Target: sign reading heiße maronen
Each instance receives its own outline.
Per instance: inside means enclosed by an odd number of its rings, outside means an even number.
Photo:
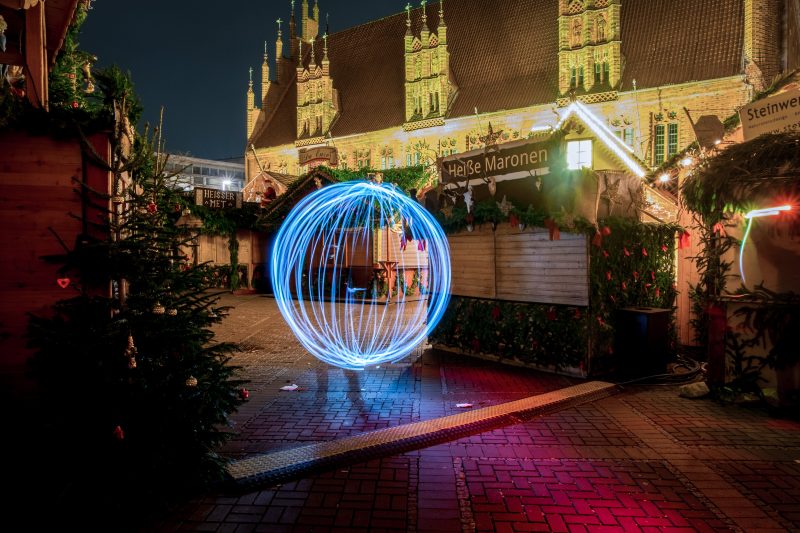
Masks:
[[[553,145],[547,142],[535,142],[524,140],[489,147],[485,150],[476,150],[438,159],[442,181],[446,183],[483,177],[498,176],[548,167],[553,156],[551,152]]]
[[[766,133],[780,133],[792,131],[800,131],[800,89],[795,89],[771,97],[754,102],[742,108],[739,113],[743,129],[744,140],[749,140]]]
[[[195,200],[195,204],[204,206],[213,209],[241,208],[242,203],[242,197],[241,193],[232,191],[221,191],[216,189],[204,188],[194,188]]]

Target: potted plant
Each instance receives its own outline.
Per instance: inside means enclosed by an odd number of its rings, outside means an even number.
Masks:
[[[746,294],[754,303],[736,310],[735,315],[743,318],[744,325],[755,334],[752,340],[770,348],[764,363],[776,372],[779,408],[800,407],[800,295],[791,292],[779,293],[771,291],[760,285]]]

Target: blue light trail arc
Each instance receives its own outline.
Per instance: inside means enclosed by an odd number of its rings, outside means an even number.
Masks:
[[[355,181],[326,186],[312,193],[296,205],[282,225],[273,245],[270,268],[276,300],[284,318],[302,345],[320,360],[345,369],[362,369],[366,366],[396,361],[407,355],[423,342],[441,318],[449,300],[451,273],[449,249],[445,234],[434,218],[416,202],[391,185]],[[388,287],[389,301],[377,294],[378,282],[374,275],[366,281],[365,273],[384,273],[397,279],[414,270],[418,273],[420,294],[406,297],[403,284],[391,283]]]

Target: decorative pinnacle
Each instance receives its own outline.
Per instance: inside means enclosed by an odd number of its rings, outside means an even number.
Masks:
[[[291,0],[291,11],[292,15],[294,15],[295,9],[295,0]]]
[[[406,23],[407,27],[411,28],[411,23],[410,12],[412,8],[411,4],[409,3],[408,3],[405,8],[405,9],[407,13],[407,19]]]
[[[267,56],[267,42],[265,39],[264,44],[264,57],[266,60]]]
[[[444,7],[443,9],[444,0],[440,0],[439,13],[440,24],[443,24],[444,22]]]
[[[278,28],[278,36],[281,36],[282,33],[281,30],[282,19],[278,18],[276,21]]]
[[[421,0],[420,4],[422,8],[422,20],[425,24],[427,20],[426,7],[427,0]]]
[[[323,49],[325,56],[327,56],[328,46],[328,42],[327,44],[328,38],[328,34],[326,33],[328,32],[324,33],[322,37],[324,44],[324,49]]]
[[[315,39],[312,38],[311,41],[311,61],[312,63],[315,62]]]
[[[249,69],[249,86],[252,87],[253,81],[253,69],[252,65]]]

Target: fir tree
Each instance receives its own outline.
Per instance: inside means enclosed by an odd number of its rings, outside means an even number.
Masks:
[[[97,88],[91,123],[104,122],[111,127],[112,162],[108,163],[83,142],[88,161],[111,172],[112,192],[94,191],[75,183],[89,209],[83,221],[85,230],[73,247],[63,243],[65,254],[46,259],[60,263],[59,279],[73,295],[57,304],[51,317],[31,317],[29,334],[31,344],[36,350],[31,364],[53,409],[48,422],[64,456],[75,467],[72,477],[82,498],[88,487],[109,503],[134,509],[140,503],[162,501],[184,491],[221,478],[224,474],[224,461],[213,450],[228,437],[228,417],[247,396],[228,359],[237,346],[215,342],[211,326],[221,320],[226,310],[218,306],[218,295],[210,292],[211,270],[207,265],[190,265],[186,251],[197,230],[182,224],[187,204],[165,171],[166,157],[159,156],[162,145],[159,129],[139,135],[133,129],[139,109],[129,78],[116,68],[95,73]],[[76,119],[76,129],[85,140],[83,122]]]

